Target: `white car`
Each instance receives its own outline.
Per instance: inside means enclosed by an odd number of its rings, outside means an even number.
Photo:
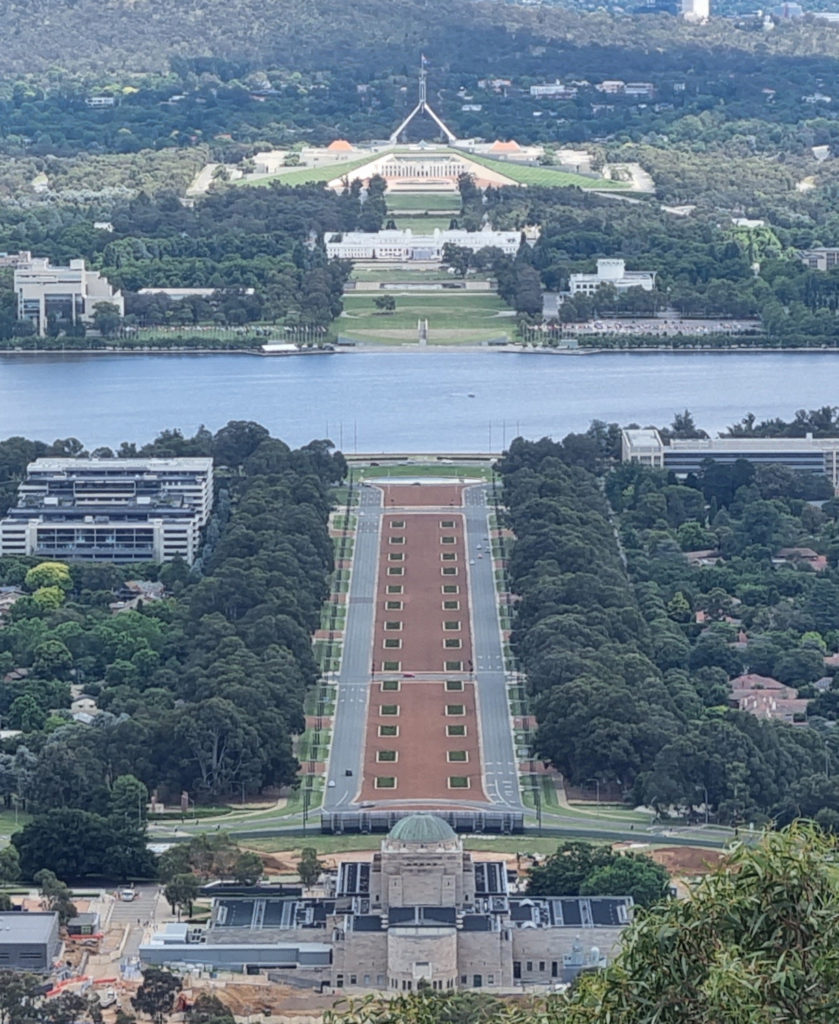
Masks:
[[[329,780],[328,784],[328,788],[335,788],[336,784],[335,780]]]
[[[132,888],[125,888],[119,891],[119,896],[120,900],[125,902],[129,902],[133,901],[136,897],[136,891]]]

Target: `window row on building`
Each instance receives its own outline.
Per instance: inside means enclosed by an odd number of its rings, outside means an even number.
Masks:
[[[39,556],[71,561],[162,562],[180,558],[191,564],[198,555],[202,529],[209,519],[213,497],[213,471],[211,458],[151,459],[75,459],[41,458],[30,464],[19,488],[17,505],[9,509],[0,523],[0,556]]]

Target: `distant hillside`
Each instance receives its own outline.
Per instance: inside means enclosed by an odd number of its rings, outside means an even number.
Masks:
[[[174,62],[208,57],[209,65],[196,61],[195,70],[219,73],[219,63],[230,62],[226,77],[236,78],[267,66],[351,73],[360,68],[405,71],[413,67],[421,50],[429,53],[435,67],[482,74],[503,73],[505,64],[514,61],[518,72],[563,73],[564,56],[579,50],[624,47],[628,56],[656,51],[688,66],[697,51],[715,49],[760,50],[764,53],[839,54],[839,32],[816,26],[799,26],[766,36],[755,32],[739,32],[720,20],[700,29],[666,17],[629,18],[600,12],[588,14],[557,7],[520,6],[479,1],[451,4],[445,0],[217,0],[0,0],[3,46],[0,50],[0,78],[33,74],[56,79],[59,72],[86,73],[97,79],[126,72],[167,71]]]

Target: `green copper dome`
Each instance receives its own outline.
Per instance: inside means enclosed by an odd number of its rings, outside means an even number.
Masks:
[[[390,831],[388,838],[401,843],[433,844],[443,842],[449,842],[456,839],[456,834],[447,822],[435,815],[429,814],[414,814],[399,820]]]

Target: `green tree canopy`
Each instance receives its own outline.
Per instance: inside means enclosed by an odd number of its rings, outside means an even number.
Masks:
[[[739,845],[720,867],[700,882],[689,898],[662,904],[639,918],[625,934],[619,956],[605,972],[583,977],[558,1018],[565,1024],[767,1024],[799,1022],[833,1024],[836,1019],[839,984],[839,884],[836,872],[837,840],[805,822],[782,832],[767,832],[756,846]]]
[[[315,884],[323,869],[323,864],[318,860],[316,848],[306,847],[301,850],[301,854],[298,860],[298,874],[303,884],[308,887]]]

